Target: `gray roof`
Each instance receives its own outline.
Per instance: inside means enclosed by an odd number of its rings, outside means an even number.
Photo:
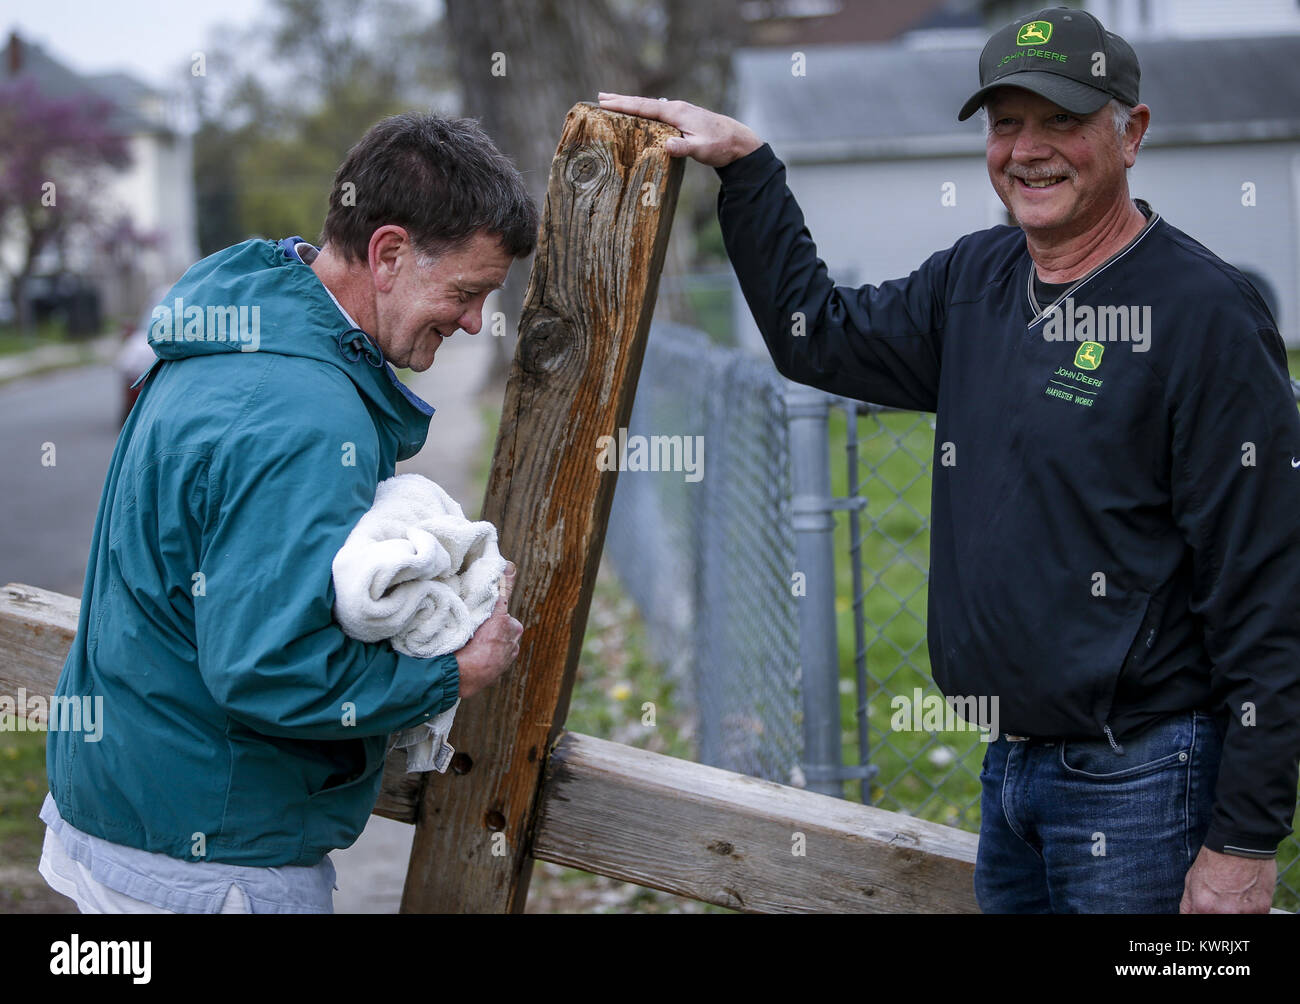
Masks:
[[[54,59],[38,44],[21,38],[21,70],[16,76],[9,73],[9,43],[0,52],[0,83],[29,79],[46,97],[60,99],[93,96],[110,102],[114,108],[108,120],[111,130],[121,135],[167,132],[166,126],[146,115],[144,101],[158,98],[157,92],[137,79],[123,73],[108,73],[91,76],[80,75]]]
[[[792,76],[791,50],[740,50],[735,57],[740,114],[788,160],[847,160],[984,153],[983,122],[978,115],[961,124],[955,119],[960,106],[978,87],[978,48],[914,48],[891,44],[805,47],[806,77]],[[1144,146],[1300,138],[1300,35],[1257,38],[1163,40],[1133,44],[1141,66],[1141,100],[1152,109],[1152,122]]]

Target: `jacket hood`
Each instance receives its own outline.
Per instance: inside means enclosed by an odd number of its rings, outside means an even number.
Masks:
[[[147,340],[161,361],[221,353],[272,353],[310,358],[338,367],[349,377],[375,418],[377,427],[397,439],[397,460],[409,459],[422,449],[434,409],[401,383],[371,336],[351,324],[311,268],[292,250],[302,239],[296,237],[277,242],[260,239],[249,240],[216,253],[191,266],[153,311]]]

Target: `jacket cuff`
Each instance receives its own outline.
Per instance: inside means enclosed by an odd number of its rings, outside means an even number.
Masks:
[[[721,181],[725,184],[741,181],[754,177],[760,173],[777,158],[769,143],[764,143],[759,148],[728,164],[715,169]]]
[[[1212,824],[1208,830],[1202,843],[1207,849],[1228,855],[1262,859],[1275,857],[1278,841],[1272,843],[1258,837],[1249,837],[1221,830]]]
[[[448,663],[444,676],[442,702],[434,714],[439,714],[451,708],[459,698],[459,687],[460,683],[459,664],[454,654],[449,654],[441,658]]]

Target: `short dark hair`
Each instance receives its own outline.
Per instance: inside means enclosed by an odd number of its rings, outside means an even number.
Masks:
[[[380,120],[350,149],[335,176],[320,242],[340,250],[346,259],[366,262],[372,232],[388,224],[405,227],[418,254],[427,259],[464,246],[477,232],[485,230],[498,236],[506,253],[515,258],[525,257],[534,250],[538,225],[537,211],[520,174],[474,119],[441,117],[433,114],[405,113]]]

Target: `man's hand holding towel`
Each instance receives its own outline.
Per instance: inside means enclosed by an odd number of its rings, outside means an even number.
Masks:
[[[460,696],[463,700],[495,682],[519,655],[522,624],[508,613],[508,605],[513,589],[516,573],[514,562],[508,562],[500,583],[498,600],[491,617],[478,628],[468,644],[454,653],[460,668]]]
[[[363,516],[333,560],[334,615],[347,635],[367,641],[389,640],[396,651],[422,659],[453,653],[459,668],[459,698],[474,695],[502,675],[518,655],[522,624],[507,613],[517,569],[498,554],[496,529],[491,523],[467,521],[461,507],[437,485],[420,475],[398,475],[379,484],[372,508]],[[394,744],[407,751],[408,771],[445,770],[454,750],[446,741],[460,701],[422,725],[401,731]]]

